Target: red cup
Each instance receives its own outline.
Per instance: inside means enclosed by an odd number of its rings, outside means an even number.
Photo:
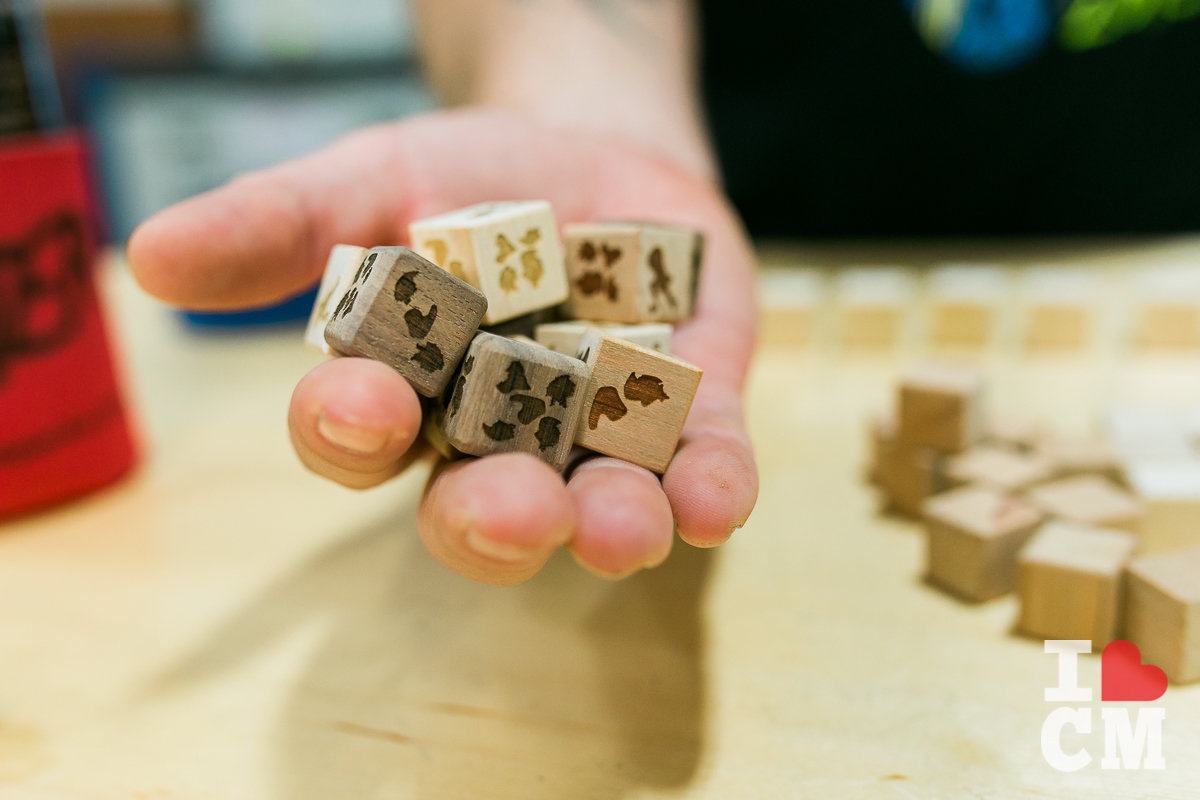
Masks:
[[[107,485],[125,474],[137,460],[136,451],[115,372],[94,275],[96,259],[95,215],[83,144],[76,135],[0,140],[0,518],[50,505]]]

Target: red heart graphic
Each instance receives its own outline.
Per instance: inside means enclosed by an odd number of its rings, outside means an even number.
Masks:
[[[1126,640],[1115,640],[1105,647],[1101,659],[1101,701],[1153,701],[1162,696],[1167,688],[1167,679],[1163,670],[1156,666],[1141,663],[1141,652],[1136,645]]]

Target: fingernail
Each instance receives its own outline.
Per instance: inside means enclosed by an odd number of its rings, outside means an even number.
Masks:
[[[373,429],[333,421],[322,411],[318,416],[317,429],[320,436],[330,443],[350,452],[361,455],[373,455],[382,451],[388,441],[388,431]]]
[[[482,535],[474,528],[469,528],[464,535],[465,545],[474,552],[485,557],[499,561],[514,563],[529,560],[533,554],[530,550],[510,544],[495,541]]]

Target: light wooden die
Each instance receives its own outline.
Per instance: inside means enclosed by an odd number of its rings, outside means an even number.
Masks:
[[[1032,502],[1048,514],[1065,520],[1125,530],[1137,533],[1144,513],[1143,507],[1136,497],[1103,477],[1092,475],[1085,475],[1055,481],[1035,486],[1028,490],[1027,495]]]
[[[304,339],[307,344],[325,354],[330,355],[332,351],[324,336],[325,328],[338,302],[348,288],[354,276],[356,267],[361,264],[367,253],[367,248],[343,244],[337,244],[331,250],[306,328]]]
[[[927,580],[966,600],[982,602],[1012,591],[1015,585],[1017,554],[1041,523],[1043,516],[1032,504],[990,487],[970,486],[939,494],[926,501],[924,508],[927,537]]]
[[[911,446],[927,447],[943,453],[958,453],[979,440],[982,434],[982,381],[978,373],[970,369],[938,365],[931,365],[910,372],[902,378],[897,397],[898,441]]]
[[[478,456],[506,452],[527,452],[560,470],[565,467],[584,408],[589,374],[587,366],[575,357],[553,352],[537,344],[481,332],[476,335],[467,351],[442,415],[445,441],[457,451]]]
[[[692,315],[704,240],[698,232],[685,228],[646,222],[594,222],[566,225],[564,231],[565,259],[570,286],[569,315],[578,319],[617,322],[680,321]]]
[[[1200,680],[1200,556],[1200,546],[1182,550],[1143,556],[1134,560],[1127,569],[1125,621],[1124,635],[1140,649],[1144,661],[1161,667],[1172,682],[1185,683]]]
[[[983,484],[1010,491],[1020,490],[1055,477],[1054,466],[1050,460],[1035,454],[1024,454],[996,446],[978,445],[947,459],[945,467],[945,476],[950,485]]]
[[[637,323],[631,324],[596,322],[577,320],[559,322],[542,324],[536,327],[533,338],[541,344],[554,351],[573,355],[579,352],[579,344],[590,328],[594,327],[609,335],[668,355],[671,350],[673,327],[670,323]]]
[[[325,329],[325,338],[332,350],[343,355],[368,357],[388,364],[408,380],[419,394],[431,397],[440,394],[448,384],[488,305],[482,293],[403,246],[372,248],[353,273],[348,288],[338,302]]]
[[[1021,605],[1016,627],[1022,633],[1040,639],[1090,639],[1098,651],[1118,636],[1122,603],[1122,573],[1137,544],[1137,537],[1127,532],[1059,521],[1045,523],[1018,554],[1017,592]]]
[[[494,325],[537,310],[560,304],[567,299],[569,292],[556,220],[550,204],[544,201],[505,201],[480,204],[412,222],[409,229],[413,249],[481,291],[489,302],[483,325]]]
[[[576,443],[587,449],[628,461],[660,474],[665,471],[672,458],[702,375],[701,369],[687,362],[605,334],[593,328],[581,341],[579,357],[586,363],[590,371],[583,418],[576,432]]]

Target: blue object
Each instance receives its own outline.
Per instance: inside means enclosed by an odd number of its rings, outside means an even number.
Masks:
[[[271,306],[234,312],[180,312],[185,320],[192,325],[209,328],[272,325],[290,323],[308,319],[316,299],[317,289],[313,289]]]
[[[1053,35],[1058,16],[1054,0],[961,0],[961,11],[956,20],[957,24],[942,41],[932,41],[926,36],[926,43],[946,60],[966,72],[977,73],[998,72],[1014,68],[1035,58],[1045,50]],[[915,20],[922,14],[924,6],[932,0],[902,0]]]

